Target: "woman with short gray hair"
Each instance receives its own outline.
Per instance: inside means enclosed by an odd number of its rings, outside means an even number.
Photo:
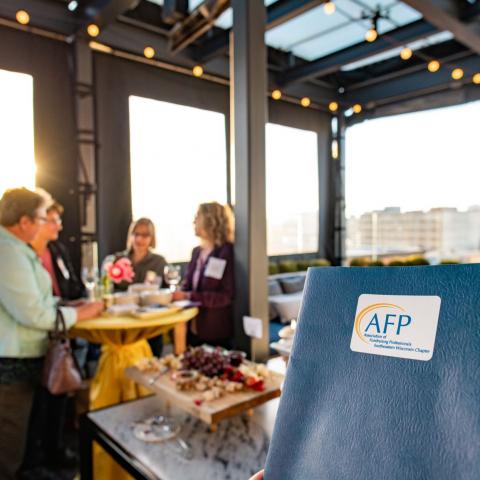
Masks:
[[[26,442],[28,422],[35,387],[39,383],[43,359],[46,352],[48,340],[48,332],[54,328],[58,298],[52,297],[52,289],[50,277],[43,267],[36,253],[29,245],[46,219],[46,201],[44,197],[25,188],[6,190],[0,201],[0,262],[2,266],[2,274],[0,278],[0,422],[2,433],[0,437],[0,479],[14,479],[21,464]],[[104,308],[100,301],[76,307],[60,307],[68,329],[79,321],[98,316]],[[48,473],[39,471],[35,478],[48,478]]]

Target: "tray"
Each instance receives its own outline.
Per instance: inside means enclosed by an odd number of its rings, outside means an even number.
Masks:
[[[137,367],[130,367],[125,370],[127,376],[158,395],[170,404],[183,410],[211,426],[212,431],[216,429],[216,424],[221,420],[246,412],[251,413],[251,409],[280,396],[284,376],[276,372],[270,371],[270,376],[265,382],[265,389],[260,392],[248,389],[239,392],[229,393],[220,398],[197,405],[193,401],[199,397],[199,391],[183,391],[177,390],[174,383],[170,378],[170,372],[162,375],[141,372]],[[150,381],[158,377],[154,383]]]

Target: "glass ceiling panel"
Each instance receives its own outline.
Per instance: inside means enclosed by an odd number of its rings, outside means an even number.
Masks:
[[[333,15],[326,15],[321,5],[285,23],[266,32],[266,42],[269,46],[286,51],[291,51],[296,55],[310,61],[332,53],[360,42],[364,41],[364,35],[370,24],[369,20],[362,19],[362,14],[372,15],[378,6],[389,15],[389,19],[379,20],[378,29],[380,34],[384,33],[422,18],[419,13],[398,0],[333,0],[337,8]],[[233,23],[233,13],[230,7],[215,22],[216,26],[226,29],[231,28]],[[203,0],[190,0],[189,7],[191,11],[203,2]],[[148,0],[156,4],[163,5],[164,0]],[[277,0],[265,0],[266,7]]]
[[[399,55],[403,47],[401,46],[380,54],[372,56],[362,60],[345,65],[341,70],[344,71],[350,71],[391,58],[395,57]],[[412,49],[413,51],[425,48],[432,45],[450,40],[455,37],[449,32],[448,31],[437,33],[427,38],[418,40],[405,45]]]
[[[266,33],[266,41],[268,45],[287,51],[291,51],[298,56],[311,61],[363,41],[365,33],[372,23],[367,19],[362,19],[363,14],[371,15],[379,4],[389,16],[389,18],[380,20],[378,24],[378,29],[380,34],[384,33],[417,20],[422,17],[419,13],[396,0],[335,0],[336,12],[332,15],[325,15],[322,5]]]

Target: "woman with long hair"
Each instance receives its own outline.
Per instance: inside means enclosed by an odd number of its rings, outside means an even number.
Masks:
[[[223,206],[217,202],[201,203],[194,218],[194,227],[196,236],[200,238],[200,245],[193,250],[182,291],[175,292],[174,300],[187,299],[199,303],[199,314],[190,324],[188,335],[188,341],[190,345],[194,346],[205,342],[230,348],[233,335],[234,264],[233,242],[234,232],[234,219],[233,214],[229,206]]]

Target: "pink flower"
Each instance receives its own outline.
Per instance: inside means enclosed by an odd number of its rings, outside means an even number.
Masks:
[[[117,260],[105,266],[108,278],[115,283],[120,283],[124,281],[131,283],[134,277],[134,271],[130,260],[126,257],[122,257]]]

